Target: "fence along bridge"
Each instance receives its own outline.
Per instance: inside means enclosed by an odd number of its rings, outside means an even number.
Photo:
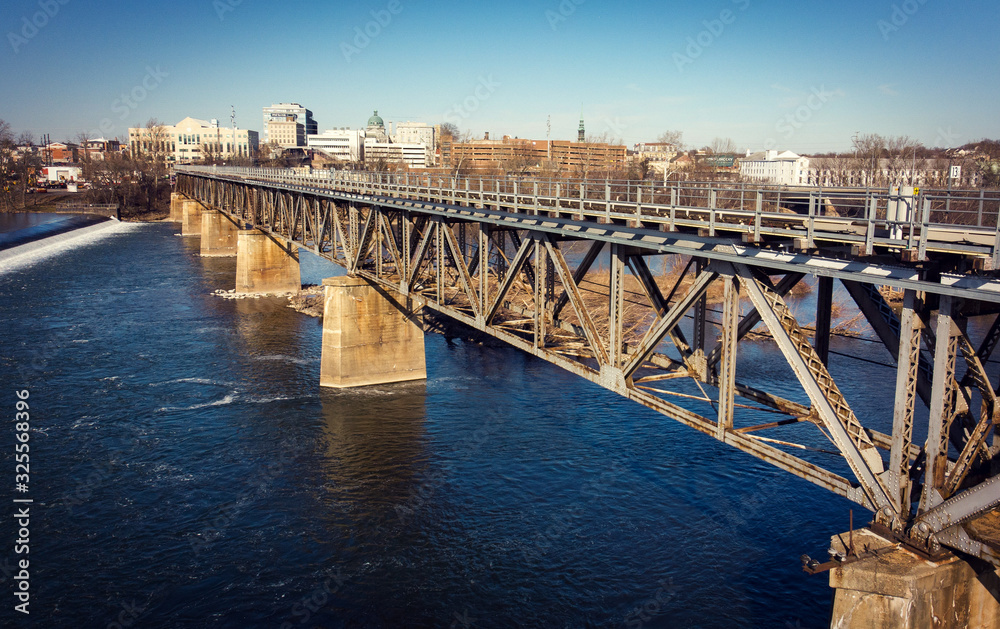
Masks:
[[[984,367],[1000,338],[1000,234],[998,194],[924,191],[910,198],[881,191],[830,191],[638,182],[525,181],[341,172],[300,175],[280,170],[178,166],[177,192],[238,224],[334,261],[409,314],[427,308],[502,340],[873,511],[873,528],[885,539],[934,560],[950,549],[1000,566],[998,453],[996,389]],[[852,404],[852,392],[829,369],[833,281],[839,280],[896,364],[894,415],[877,416]],[[742,343],[759,323],[764,325],[801,386],[800,402],[756,387],[749,368],[746,383],[736,377]],[[785,299],[807,275],[819,276],[815,332],[808,331]],[[708,411],[701,415],[674,402],[680,398],[700,400]],[[983,316],[986,333],[970,334],[969,318]],[[709,294],[721,304],[721,321],[710,320]],[[902,298],[890,301],[880,287],[899,289]],[[652,269],[683,268],[666,279]],[[792,202],[804,207],[802,214],[787,211]],[[595,279],[596,261],[609,269]]]

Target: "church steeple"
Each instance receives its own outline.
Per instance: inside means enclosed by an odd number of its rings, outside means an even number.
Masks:
[[[582,107],[581,109],[581,114],[578,132],[578,142],[582,143],[585,142],[585,128]]]

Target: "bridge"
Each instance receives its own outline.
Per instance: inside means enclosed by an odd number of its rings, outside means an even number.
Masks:
[[[532,354],[870,510],[875,516],[866,530],[847,536],[832,562],[805,561],[808,572],[829,569],[837,591],[834,619],[849,617],[861,600],[871,608],[851,624],[894,615],[905,600],[917,622],[943,605],[1000,623],[996,569],[1000,564],[1000,437],[996,435],[997,393],[986,367],[1000,338],[1000,193],[926,190],[905,196],[885,190],[820,190],[710,183],[489,179],[440,175],[343,172],[300,174],[282,170],[179,166],[171,213],[187,234],[201,235],[204,255],[237,255],[237,291],[262,292],[298,289],[297,250],[306,250],[345,267],[348,277],[327,279],[321,385],[341,387],[425,377],[420,311],[432,311]],[[838,280],[893,361],[893,413],[884,417],[856,405],[842,368],[830,370],[834,282]],[[741,355],[762,333],[774,341],[800,388],[796,395],[763,389]],[[809,276],[818,277],[814,326],[793,311],[786,298]],[[888,561],[899,578],[881,582]],[[704,414],[687,408],[701,403]]]

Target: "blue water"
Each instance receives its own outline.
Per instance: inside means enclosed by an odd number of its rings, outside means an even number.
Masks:
[[[804,575],[798,557],[805,552],[822,555],[831,534],[846,530],[850,503],[519,351],[427,335],[427,382],[337,392],[318,388],[321,323],[289,309],[281,299],[224,300],[210,293],[234,286],[235,260],[199,257],[196,239],[178,238],[176,224],[123,226],[102,239],[0,274],[3,403],[12,417],[17,389],[30,390],[31,442],[30,617],[13,612],[12,574],[0,573],[5,585],[0,625],[30,627],[826,627],[833,598],[825,577]],[[741,368],[781,387],[788,373],[773,349],[751,347]],[[12,497],[14,424],[7,421],[2,432],[4,496]],[[15,559],[13,518],[3,517],[1,562]],[[315,282],[329,271],[313,260],[304,270],[304,280]],[[884,394],[876,385],[871,398],[885,409]]]

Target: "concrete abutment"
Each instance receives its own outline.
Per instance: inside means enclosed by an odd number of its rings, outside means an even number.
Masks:
[[[236,252],[237,258],[236,281],[236,293],[277,293],[298,292],[301,287],[301,279],[298,250],[295,244],[286,242],[259,230],[238,230]]]
[[[970,564],[955,556],[939,561],[929,561],[901,547],[884,554],[847,563],[830,571],[830,584],[835,590],[831,629],[983,629],[1000,627],[1000,572],[990,567],[977,574]],[[877,550],[894,544],[864,528],[853,532],[853,541],[855,549]],[[833,537],[833,548],[843,553],[848,534]]]
[[[423,331],[410,303],[401,302],[362,278],[338,277],[324,280],[325,292],[320,386],[336,388],[347,388],[426,379],[426,368]]]

